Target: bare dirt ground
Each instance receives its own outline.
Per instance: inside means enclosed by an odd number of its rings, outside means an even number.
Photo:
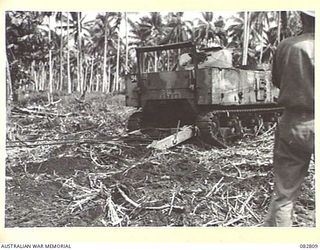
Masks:
[[[273,186],[272,159],[273,131],[254,138],[245,138],[226,149],[219,149],[208,146],[196,138],[170,150],[160,151],[145,148],[155,138],[148,135],[127,135],[125,125],[125,121],[134,110],[124,106],[122,97],[91,96],[84,103],[77,101],[72,97],[63,97],[60,102],[47,106],[38,98],[31,99],[18,109],[13,109],[7,128],[7,137],[5,223],[5,227],[94,227],[117,226],[222,226],[237,227],[260,226],[267,211]],[[314,162],[312,161],[309,172],[296,205],[294,226],[305,227],[315,227],[315,203]]]

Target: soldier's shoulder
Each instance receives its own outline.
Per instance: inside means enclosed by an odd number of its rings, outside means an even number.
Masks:
[[[279,45],[279,48],[292,47],[302,48],[307,45],[314,43],[314,33],[306,33],[297,36],[284,39]]]

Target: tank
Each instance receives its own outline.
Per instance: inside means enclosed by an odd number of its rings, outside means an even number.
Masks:
[[[136,48],[137,62],[137,75],[126,77],[126,105],[136,107],[140,109],[129,118],[127,128],[133,130],[150,127],[165,128],[172,128],[185,125],[194,125],[203,139],[212,144],[219,144],[239,138],[248,133],[257,133],[267,130],[276,123],[283,109],[277,103],[279,89],[273,86],[271,80],[271,72],[267,70],[251,70],[232,67],[232,55],[230,51],[220,48],[197,50],[195,45],[191,42]]]

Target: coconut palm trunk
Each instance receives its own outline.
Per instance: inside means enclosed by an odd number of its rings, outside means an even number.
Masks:
[[[52,98],[53,88],[53,80],[52,63],[52,58],[51,41],[51,16],[49,16],[49,32],[48,36],[49,48],[49,80],[48,86],[49,84],[49,91],[48,100],[50,104],[52,102]]]
[[[7,86],[6,93],[6,120],[7,122],[6,131],[7,129],[6,133],[9,138],[12,139],[9,127],[10,129],[10,119],[12,107],[13,101],[13,88],[12,84],[11,75],[10,69],[7,57],[6,58],[6,75],[7,73],[6,80],[6,88]]]
[[[278,13],[277,18],[278,16],[277,21],[277,43],[279,44],[281,39],[280,35],[281,37],[281,11],[276,12]]]
[[[264,35],[263,37],[264,33],[264,20],[265,19],[261,20],[261,32],[260,30],[261,34],[260,47],[259,62],[260,66],[262,64],[263,54],[264,48],[263,50],[264,44]]]
[[[109,59],[108,68],[107,84],[106,89],[107,93],[109,93],[111,90],[111,64],[110,60],[112,59]]]
[[[117,49],[116,70],[116,77],[115,81],[116,87],[115,85],[116,89],[114,90],[119,91],[120,91],[121,85],[120,87],[119,75],[120,59],[120,35],[118,31],[118,36]]]
[[[102,71],[103,69],[102,76],[102,92],[108,92],[107,81],[107,74],[106,70],[107,64],[108,40],[108,34],[107,17],[105,20],[104,40],[104,44],[103,59],[103,64]]]
[[[60,38],[60,76],[59,89],[62,90],[63,88],[63,32],[62,15],[62,11],[60,14],[60,33],[61,31]]]
[[[86,64],[84,68],[84,74],[83,81],[82,92],[86,92],[87,88],[87,81],[88,69],[88,65]]]
[[[11,104],[13,100],[13,88],[12,84],[10,68],[9,65],[7,57],[6,60],[6,71],[7,75],[6,80],[7,78],[7,92],[6,94],[8,109]]]
[[[77,87],[77,91],[80,92],[80,83],[79,85],[80,81],[80,68],[79,51],[76,52],[77,66],[77,84],[78,82]]]
[[[126,44],[125,60],[125,73],[127,74],[129,70],[128,69],[128,49],[129,51],[128,42],[128,29],[127,25],[128,26],[127,14],[125,11],[125,28]]]
[[[82,47],[81,42],[82,44],[81,31],[81,12],[77,12],[78,36],[78,51],[79,49],[78,58],[79,58],[78,65],[79,80],[78,82],[79,90],[82,95],[83,91],[83,87],[82,66]]]
[[[92,57],[91,60],[91,68],[90,72],[89,85],[89,92],[91,92],[92,88],[93,73],[94,59],[94,57]]]
[[[72,84],[70,70],[70,58],[69,41],[70,32],[69,27],[69,14],[67,11],[67,73],[68,89],[68,94],[71,94],[72,92]]]
[[[32,60],[30,67],[30,74],[33,78],[34,83],[33,88],[33,90],[38,91],[38,84],[36,71],[35,66],[35,60]]]
[[[46,74],[45,70],[46,64],[44,64],[42,63],[41,71],[40,80],[40,90],[42,90],[42,92],[45,88],[44,83],[46,78]]]
[[[39,84],[38,80],[37,71],[34,71],[33,76],[34,76],[35,86],[35,90],[38,91],[39,89]]]
[[[167,53],[167,71],[170,71],[170,50],[168,50]]]
[[[243,50],[242,65],[247,65],[248,59],[248,49],[249,45],[250,27],[250,12],[247,12],[246,10],[244,17],[244,36],[243,34],[244,39],[243,46]]]
[[[95,88],[96,86],[95,91],[98,92],[99,91],[100,77],[100,75],[96,75],[96,84]]]
[[[154,52],[154,71],[157,72],[158,70],[158,61],[157,52]]]

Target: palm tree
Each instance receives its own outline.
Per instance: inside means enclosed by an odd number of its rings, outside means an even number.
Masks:
[[[83,91],[83,86],[82,69],[82,44],[81,23],[81,12],[77,12],[77,16],[76,20],[77,24],[77,29],[78,35],[77,35],[78,57],[78,89],[77,89],[82,95]]]
[[[281,39],[288,38],[286,37],[294,36],[302,32],[302,25],[299,12],[295,11],[282,11],[280,12],[281,26]]]
[[[192,27],[193,23],[190,21],[183,21],[182,16],[183,18],[183,12],[175,12],[177,13],[170,12],[167,17],[167,23],[168,31],[166,31],[166,37],[162,40],[161,44],[182,42],[189,40],[193,38]]]
[[[252,22],[254,22],[255,27],[253,30],[255,37],[256,38],[260,48],[259,57],[259,64],[263,63],[262,62],[262,61],[264,50],[268,45],[268,38],[267,33],[270,25],[269,20],[268,12],[254,12],[252,16]]]
[[[255,50],[251,47],[252,29],[250,19],[251,13],[245,12],[240,12],[237,16],[233,16],[232,19],[233,23],[229,26],[227,32],[228,32],[229,40],[228,47],[234,48],[234,65],[240,65],[238,64],[244,65],[251,64],[255,62]],[[241,63],[239,62],[241,58]]]
[[[61,12],[57,12],[55,16],[55,18],[56,22],[60,22],[60,56],[60,66],[59,64],[60,71],[59,88],[61,90],[62,90],[63,84],[63,42],[64,44],[63,37],[63,13]]]
[[[84,86],[84,74],[83,69],[84,45],[89,34],[92,22],[91,21],[87,22],[84,21],[85,19],[81,12],[70,12],[67,16],[72,18],[67,18],[67,30],[71,30],[72,36],[73,34],[74,43],[76,46],[76,51],[75,55],[77,59],[72,61],[77,61],[77,70],[76,68],[77,76],[77,91],[81,92],[82,94],[85,89]],[[67,40],[69,41],[70,40],[69,33],[69,31],[67,36],[68,36]],[[69,66],[70,64],[73,62],[68,62]],[[68,53],[69,55],[69,50]]]
[[[242,61],[242,65],[247,65],[247,61],[248,51],[250,40],[249,42],[250,36],[250,12],[245,11],[244,16],[244,33],[243,38],[244,36],[243,45]]]
[[[224,29],[225,25],[225,23],[221,15],[218,19],[214,19],[214,17],[213,12],[202,12],[202,19],[200,18],[196,19],[198,22],[197,26],[195,29],[194,33],[195,41],[202,43],[207,47],[213,44],[218,44],[221,46],[225,46],[226,42],[226,34]]]
[[[126,75],[128,71],[128,58],[129,60],[128,56],[129,48],[128,33],[128,21],[127,12],[124,13],[125,25],[125,35],[126,47],[125,62],[125,71]]]
[[[141,18],[141,22],[139,24],[141,31],[149,42],[150,45],[156,45],[160,44],[162,39],[163,39],[165,34],[166,28],[162,20],[162,17],[160,12],[150,12],[150,16],[148,16]],[[155,51],[150,57],[152,59],[153,57],[154,61],[154,71],[158,71],[158,55]]]
[[[149,16],[145,16],[141,18],[139,23],[138,23],[140,31],[144,34],[142,35],[150,41],[148,42],[154,44],[152,45],[157,45],[164,35],[164,29],[165,27],[163,22],[162,17],[160,12],[150,12]]]
[[[70,31],[70,27],[69,12],[66,12],[67,20],[67,73],[68,89],[68,93],[71,94],[72,92],[72,84],[70,68],[70,54],[69,43]]]
[[[244,35],[245,25],[246,22],[244,21],[245,13],[241,13],[232,18],[233,24],[229,26],[228,30],[229,40],[228,46],[236,49],[236,58],[239,58],[239,54],[245,56],[245,53],[239,51],[244,48],[244,41],[248,42],[248,64],[269,62],[271,61],[273,52],[281,39],[298,34],[301,30],[300,18],[297,12],[290,11],[288,12],[251,12],[249,20],[247,23],[247,39]]]
[[[120,87],[119,76],[120,58],[120,43],[121,37],[120,39],[119,30],[118,32],[117,47],[117,51],[116,56],[117,54],[116,65],[116,75],[115,79],[116,91],[120,91],[121,85]]]
[[[136,46],[140,47],[145,46],[152,45],[152,40],[151,42],[150,38],[142,28],[139,22],[133,22],[129,19],[128,18],[128,22],[131,28],[129,37],[130,37],[132,41],[131,41],[130,45],[132,46]]]
[[[49,67],[49,91],[48,100],[50,104],[53,100],[52,99],[53,89],[53,85],[52,80],[53,82],[52,62],[52,43],[51,38],[52,20],[51,16],[52,18],[53,13],[48,13],[47,18],[48,16],[48,35],[49,53],[49,63],[48,61]]]
[[[111,67],[108,66],[108,63],[110,63],[110,49],[116,48],[117,40],[117,30],[120,25],[121,21],[121,17],[120,13],[114,12],[105,12],[107,13],[97,15],[94,21],[93,27],[91,33],[93,45],[93,52],[97,52],[99,54],[102,50],[103,52],[102,79],[102,92],[109,92],[110,88],[111,70]]]
[[[67,12],[63,13],[59,11],[56,16],[56,19],[60,21],[60,30],[61,34],[60,47],[60,85],[61,85],[63,77],[62,71],[63,67],[62,68],[63,62],[63,47],[66,46],[67,50],[67,54],[66,58],[67,64],[66,63],[67,79],[67,90],[70,95],[73,89],[71,70],[71,65],[70,56],[72,56],[70,43],[71,44],[77,45],[77,50],[79,51],[79,47],[81,47],[81,32],[88,29],[85,28],[87,24],[83,22],[83,18],[81,18],[81,13],[73,12]],[[77,66],[76,74],[78,79],[77,89],[79,90],[81,85],[80,80],[80,75],[81,69],[80,71],[79,53],[76,57],[77,59],[73,58],[72,60],[73,62],[78,61]],[[63,30],[66,30],[66,36],[63,42]],[[71,41],[74,40],[74,42]]]

